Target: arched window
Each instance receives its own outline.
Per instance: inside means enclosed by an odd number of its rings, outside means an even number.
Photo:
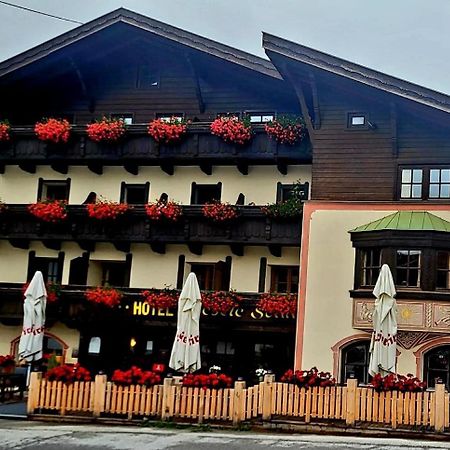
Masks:
[[[425,353],[424,360],[424,375],[423,377],[426,382],[428,387],[433,387],[435,384],[437,379],[439,379],[444,383],[448,389],[450,385],[450,345],[436,347]]]
[[[66,343],[56,336],[50,333],[45,332],[44,336],[43,345],[43,354],[53,354],[60,359],[61,363],[64,363],[66,359],[66,355],[68,347]],[[11,343],[11,352],[17,360],[18,356],[18,351],[20,336],[17,336]]]
[[[341,352],[341,382],[345,382],[348,378],[356,378],[361,383],[368,384],[369,377],[368,373],[369,359],[369,349],[370,341],[356,341],[343,348]]]

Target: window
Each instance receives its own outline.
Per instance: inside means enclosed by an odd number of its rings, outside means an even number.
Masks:
[[[153,68],[148,64],[141,64],[138,68],[136,87],[140,89],[158,88],[160,84],[160,75],[158,71]]]
[[[191,204],[196,205],[201,205],[215,200],[220,201],[221,197],[221,183],[215,184],[205,184],[201,185],[194,183],[192,185],[191,200]]]
[[[382,265],[381,261],[381,257],[382,251],[378,247],[373,249],[365,249],[361,250],[362,261],[361,262],[362,273],[361,286],[374,286],[376,283]]]
[[[401,173],[401,190],[400,194],[401,198],[410,199],[418,199],[422,198],[423,171],[422,169],[403,169]]]
[[[33,257],[33,275],[35,271],[41,271],[45,282],[51,282],[53,283],[61,281],[60,276],[59,263],[58,258],[38,257]]]
[[[216,354],[221,355],[234,355],[235,351],[234,344],[231,342],[222,341],[218,341],[217,343],[216,350]]]
[[[70,181],[68,180],[54,181],[48,181],[40,179],[39,187],[38,191],[38,201],[53,200],[61,200],[68,201],[69,197]]]
[[[348,116],[347,123],[347,127],[350,128],[367,128],[367,118],[365,114],[363,113],[349,113]]]
[[[420,287],[421,256],[421,250],[397,250],[396,261],[396,284],[403,287]]]
[[[133,123],[133,119],[134,115],[131,113],[111,113],[110,115],[111,119],[116,119],[114,120],[121,119],[124,121],[125,125],[130,125]]]
[[[435,387],[436,379],[440,379],[445,385],[448,390],[450,386],[450,346],[442,346],[431,350],[425,354],[424,367],[424,379],[427,383],[427,387]]]
[[[149,183],[141,184],[130,184],[122,183],[121,197],[121,201],[133,205],[142,205],[148,203],[149,191]]]
[[[261,123],[265,123],[273,121],[276,115],[272,112],[246,112],[246,115],[249,119],[251,123],[256,123],[254,124]]]
[[[271,266],[271,292],[284,293],[288,293],[297,294],[298,290],[299,278],[299,268],[296,266]]]
[[[307,200],[308,196],[309,184],[308,182],[304,183],[297,182],[292,184],[283,184],[279,182],[277,185],[277,202],[284,202],[288,200],[293,197],[298,199],[301,201]]]
[[[430,169],[429,194],[429,198],[450,198],[450,169]]]
[[[122,262],[113,261],[109,262],[102,262],[102,286],[126,287],[129,283],[129,264],[126,262]]]
[[[226,262],[220,261],[217,263],[210,264],[206,263],[191,264],[191,272],[196,274],[199,284],[200,290],[229,290],[230,276],[230,266]]]
[[[344,347],[341,354],[341,382],[345,382],[348,378],[354,378],[363,383],[367,384],[369,380],[368,370],[369,362],[369,341],[360,341]]]
[[[437,251],[437,269],[436,288],[441,289],[450,289],[450,252],[446,251]]]

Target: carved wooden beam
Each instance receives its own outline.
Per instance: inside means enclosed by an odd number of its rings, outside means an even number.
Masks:
[[[131,244],[130,242],[116,241],[114,241],[113,244],[115,248],[119,251],[126,253],[128,253],[130,252]]]
[[[29,249],[30,244],[30,240],[28,239],[8,239],[9,242],[13,247],[21,249]]]
[[[77,243],[81,249],[86,251],[87,252],[91,252],[95,251],[95,245],[96,245],[95,241],[80,240],[76,240]]]
[[[230,248],[232,253],[237,256],[244,256],[244,245],[242,244],[237,243],[233,244],[230,244]]]
[[[42,244],[47,248],[53,250],[61,250],[61,242],[60,240],[56,240],[42,239]]]
[[[309,76],[311,85],[314,115],[314,121],[313,125],[315,130],[317,130],[321,128],[321,119],[319,102],[318,95],[317,83],[314,74],[310,71]]]
[[[281,175],[287,175],[288,171],[288,166],[285,162],[281,161],[277,161],[277,168]]]
[[[51,163],[51,168],[55,171],[64,175],[68,173],[68,165],[66,162],[62,162],[55,162]]]
[[[248,172],[249,166],[248,162],[244,161],[238,161],[237,164],[237,168],[242,175],[248,175]]]
[[[87,164],[87,166],[90,171],[96,174],[101,175],[103,174],[103,164],[99,163],[94,163],[92,162]]]
[[[188,247],[191,253],[195,254],[196,255],[202,255],[203,251],[203,244],[199,243],[190,242],[189,244],[188,242]]]
[[[269,250],[272,256],[279,257],[283,256],[282,255],[282,246],[277,244],[270,244],[269,246]]]
[[[398,157],[398,129],[397,110],[396,106],[392,101],[390,104],[390,120],[391,136],[392,154],[394,157]]]
[[[202,163],[200,163],[200,169],[207,175],[212,175],[212,172],[213,168],[212,163],[204,162]]]
[[[139,167],[137,164],[130,162],[126,162],[128,163],[124,163],[124,169],[129,173],[133,175],[138,175],[139,173]]]
[[[201,90],[200,81],[199,75],[194,63],[193,63],[191,55],[185,52],[185,56],[192,76],[193,76],[195,85],[195,90],[196,96],[198,103],[199,112],[203,114],[205,110],[205,106]]]
[[[36,165],[35,163],[23,162],[18,165],[20,169],[28,173],[32,174],[36,173]]]
[[[174,166],[173,162],[164,161],[161,161],[160,166],[161,170],[162,170],[169,175],[171,175],[171,177],[174,173]]]
[[[153,252],[160,254],[165,254],[166,252],[166,244],[163,242],[152,242],[151,241],[150,246]]]

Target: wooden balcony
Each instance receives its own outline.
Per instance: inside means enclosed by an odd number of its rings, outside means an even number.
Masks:
[[[206,174],[210,174],[213,165],[235,165],[243,174],[247,174],[249,165],[254,164],[276,165],[284,175],[289,164],[311,163],[311,150],[309,140],[304,140],[301,144],[293,146],[279,144],[267,136],[262,125],[253,125],[254,135],[249,145],[241,146],[229,144],[210,133],[210,123],[194,123],[189,125],[187,133],[180,143],[173,145],[157,144],[147,133],[147,125],[128,125],[125,138],[117,144],[109,144],[95,143],[87,138],[84,126],[73,126],[70,140],[67,144],[57,145],[47,144],[37,139],[32,126],[12,127],[12,138],[10,142],[0,144],[0,170],[4,170],[5,165],[17,164],[27,172],[34,173],[37,165],[51,165],[54,170],[65,174],[69,165],[85,165],[95,173],[101,174],[105,165],[122,166],[132,174],[137,174],[140,166],[159,166],[168,174],[173,175],[175,165],[192,165],[194,160]]]
[[[156,222],[149,220],[143,207],[135,207],[116,220],[106,221],[89,219],[83,205],[71,205],[67,207],[68,217],[64,222],[54,224],[43,222],[30,214],[27,210],[27,205],[8,205],[8,209],[0,214],[0,239],[7,239],[13,246],[27,249],[31,241],[38,240],[51,249],[59,250],[64,241],[75,241],[85,250],[94,251],[96,242],[112,242],[118,250],[129,252],[131,243],[148,243],[155,252],[165,253],[166,244],[187,244],[193,253],[201,254],[203,245],[217,244],[230,246],[233,253],[242,256],[245,246],[267,245],[274,256],[281,256],[281,246],[300,246],[301,228],[301,219],[277,220],[267,217],[258,206],[246,206],[238,207],[239,217],[226,225],[207,220],[203,215],[201,206],[183,206],[183,215],[178,222]]]

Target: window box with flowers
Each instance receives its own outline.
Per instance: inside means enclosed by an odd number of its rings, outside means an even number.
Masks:
[[[0,144],[3,143],[10,141],[11,137],[11,129],[9,123],[6,121],[0,121]]]
[[[302,118],[294,118],[287,116],[281,116],[265,125],[265,130],[268,136],[281,144],[294,145],[302,141],[306,135],[306,128]]]
[[[160,118],[154,120],[149,123],[147,129],[148,133],[157,143],[166,144],[174,144],[179,142],[186,133],[187,129],[187,123],[183,120],[173,117],[169,119],[164,119]]]
[[[203,308],[207,310],[213,314],[226,314],[236,307],[242,304],[243,298],[232,291],[215,291],[211,292],[206,292],[202,293],[202,302]]]
[[[94,123],[88,124],[86,127],[86,131],[89,138],[93,141],[99,143],[106,143],[110,144],[115,143],[121,139],[124,136],[126,129],[124,121],[121,119],[110,119],[103,117],[102,119]]]
[[[152,290],[144,290],[141,294],[145,301],[152,307],[158,309],[171,309],[177,307],[179,293],[178,291],[169,289],[165,289],[160,291]]]
[[[56,200],[54,201],[47,201],[39,202],[32,204],[28,205],[28,210],[32,215],[41,220],[45,222],[52,223],[58,223],[63,221],[67,219],[66,201]]]
[[[211,374],[187,374],[183,376],[182,383],[183,387],[190,387],[206,389],[220,389],[231,388],[233,381],[233,379],[225,374],[209,373]]]
[[[126,386],[137,385],[149,387],[159,384],[161,384],[161,377],[159,374],[152,371],[145,371],[140,368],[136,366],[133,366],[128,370],[123,371],[118,369],[114,371],[112,376],[111,381],[120,386]]]
[[[49,118],[37,123],[36,124],[34,129],[36,135],[38,139],[44,142],[54,144],[64,144],[68,142],[70,135],[71,127],[69,123],[65,118],[61,120],[53,118]]]
[[[235,116],[224,116],[216,119],[211,123],[210,128],[212,134],[219,137],[224,141],[232,144],[243,145],[247,144],[252,138],[252,132],[250,120],[246,118],[242,120]]]
[[[73,364],[68,364],[57,366],[47,371],[45,376],[48,381],[58,381],[68,384],[75,382],[83,382],[91,381],[91,375],[89,370],[83,367],[79,363],[72,365]]]
[[[269,217],[280,220],[292,220],[300,218],[303,212],[303,201],[305,197],[304,185],[298,181],[293,184],[288,198],[282,201],[264,206],[260,209]]]
[[[87,289],[84,295],[87,301],[92,303],[106,306],[110,308],[114,308],[120,304],[123,297],[123,294],[119,291],[113,288],[107,287],[95,287],[97,288]]]
[[[153,221],[157,221],[164,220],[175,222],[179,220],[182,215],[182,207],[175,202],[171,201],[164,202],[162,201],[158,201],[153,203],[148,203],[145,207],[146,214],[149,219]]]
[[[377,392],[397,391],[404,392],[423,392],[426,388],[426,383],[420,380],[412,374],[407,374],[406,376],[393,373],[383,377],[381,374],[376,374],[372,379],[370,383]]]
[[[297,295],[287,294],[282,294],[269,293],[265,294],[261,294],[260,298],[257,303],[257,308],[267,314],[277,317],[283,317],[290,316],[295,317],[297,309]]]
[[[214,201],[209,203],[205,203],[202,208],[202,213],[204,217],[214,222],[219,223],[226,223],[231,221],[237,219],[238,213],[236,206],[232,205],[228,203],[223,203],[219,201]]]
[[[305,370],[298,370],[294,371],[291,369],[285,372],[281,378],[281,382],[289,383],[290,384],[294,384],[300,388],[307,388],[316,386],[323,387],[333,386],[336,384],[336,380],[332,376],[330,372],[326,372],[320,371],[315,367],[314,367],[307,371]]]
[[[86,210],[89,217],[94,219],[101,220],[114,220],[126,213],[131,207],[126,203],[121,203],[113,202],[105,200],[99,200],[94,203],[86,204]]]

